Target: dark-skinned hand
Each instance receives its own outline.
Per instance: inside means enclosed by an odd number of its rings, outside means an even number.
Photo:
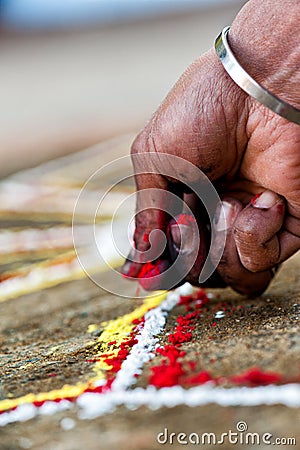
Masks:
[[[179,156],[201,169],[215,186],[223,203],[226,220],[216,211],[213,225],[218,239],[218,233],[226,231],[226,243],[224,252],[215,273],[205,285],[212,286],[229,286],[243,294],[254,295],[264,291],[272,278],[275,268],[300,249],[300,126],[277,115],[241,90],[227,74],[213,48],[188,67],[157,111],[135,140],[132,147],[132,154],[142,156],[150,152]],[[241,10],[233,22],[228,37],[231,48],[240,64],[256,81],[283,100],[298,108],[300,107],[300,56],[299,37],[300,4],[298,0],[250,0]],[[176,179],[180,179],[180,167],[172,166],[173,180],[158,173],[137,175],[138,207],[143,208],[143,196],[138,194],[144,189],[157,188],[182,195],[198,220],[186,230],[175,223],[172,227],[159,211],[162,200],[159,195],[152,201],[157,208],[147,208],[136,216],[135,246],[137,250],[145,252],[151,244],[143,237],[160,228],[177,247],[183,239],[187,257],[196,250],[192,246],[188,248],[194,225],[199,227],[200,238],[208,240],[206,221],[196,196],[186,191],[183,183],[176,185]],[[145,261],[136,262],[127,261],[123,268],[123,273],[137,278]],[[185,279],[197,285],[200,267],[195,265]],[[209,243],[198,250],[202,260],[207,252]],[[148,283],[147,288],[165,287]],[[147,168],[147,159],[145,159],[145,173]]]

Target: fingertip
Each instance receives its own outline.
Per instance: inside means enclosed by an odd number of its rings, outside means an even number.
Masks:
[[[138,281],[140,285],[144,290],[148,291],[152,291],[160,289],[167,289],[172,287],[169,282],[167,275],[167,270],[170,266],[169,260],[163,259],[158,259],[158,260],[150,262],[143,264],[140,271],[138,275]]]
[[[253,197],[250,201],[250,205],[258,209],[267,210],[273,208],[279,201],[281,205],[281,203],[282,197],[275,193],[275,192],[268,190],[265,191],[260,193]]]
[[[199,232],[196,220],[194,216],[190,214],[182,214],[174,217],[170,222],[167,229],[167,237],[169,245],[169,250],[171,254],[171,257],[173,260],[177,258],[179,252],[188,254],[195,250],[195,243],[196,237]]]
[[[192,214],[183,213],[176,216],[171,220],[167,231],[168,243],[168,248],[171,260],[176,268],[176,272],[179,284],[184,280],[187,281],[194,285],[199,285],[198,280],[207,256],[207,250],[209,239],[207,228],[205,223],[199,223]]]
[[[256,274],[250,273],[249,275],[239,282],[238,282],[231,286],[233,290],[240,294],[249,298],[254,298],[258,297],[263,294],[268,287],[273,277],[271,271],[261,272]]]
[[[242,208],[241,204],[238,200],[230,198],[224,198],[220,203],[215,213],[213,223],[213,227],[216,233],[223,232],[231,229],[238,214]]]
[[[140,252],[136,249],[134,245],[133,245],[120,271],[124,278],[132,279],[135,280],[138,276],[141,270],[143,263]]]
[[[270,269],[278,262],[280,251],[280,247],[277,234],[283,226],[285,215],[285,201],[283,197],[271,191],[264,191],[251,199],[249,203],[241,212],[235,221],[233,233],[239,257],[244,267],[248,270],[255,273]]]

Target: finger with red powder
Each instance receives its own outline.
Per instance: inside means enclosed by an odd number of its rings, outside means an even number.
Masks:
[[[206,258],[208,237],[206,227],[201,227],[199,240],[199,233],[198,224],[195,218],[190,214],[182,213],[174,217],[170,222],[167,230],[168,246],[162,257],[150,262],[147,262],[142,265],[137,276],[139,284],[146,290],[168,289],[173,288],[179,285],[184,281],[189,281],[194,284],[198,284],[198,278]]]
[[[148,291],[152,291],[162,289],[168,289],[173,287],[171,282],[169,278],[167,278],[166,271],[170,266],[169,260],[163,259],[158,259],[158,260],[151,262],[146,263],[142,265],[141,269],[138,275],[138,281],[140,285],[144,290]]]
[[[166,259],[160,258],[152,262],[148,262],[142,265],[138,275],[139,284],[146,290],[165,289],[173,288],[179,285],[184,281],[189,281],[196,284],[206,258],[207,248],[207,237],[204,231],[207,227],[203,227],[202,232],[200,230],[200,240],[199,235],[198,223],[192,214],[181,213],[173,218],[169,223],[167,231],[168,247],[163,255]]]
[[[141,147],[139,142],[144,134],[137,137],[132,147],[132,162],[134,167],[137,192],[134,240],[135,246],[128,258],[122,269],[122,273],[128,276],[137,277],[142,267],[142,265],[150,261],[154,261],[160,258],[166,246],[166,233],[171,214],[172,216],[180,211],[182,207],[182,194],[179,189],[164,176],[160,174],[161,169],[160,160],[160,155],[135,153],[135,149]]]

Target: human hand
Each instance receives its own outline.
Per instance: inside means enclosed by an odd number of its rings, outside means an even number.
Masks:
[[[280,117],[243,92],[228,76],[214,51],[210,50],[191,65],[179,80],[132,146],[133,161],[138,153],[140,161],[150,152],[155,152],[165,166],[164,154],[181,157],[201,169],[215,186],[223,202],[226,221],[217,218],[221,211],[216,211],[213,225],[217,242],[219,233],[226,231],[226,243],[223,255],[214,275],[206,285],[228,285],[239,292],[250,295],[262,292],[268,285],[273,275],[273,268],[287,259],[300,248],[300,126]],[[290,0],[286,2],[250,0],[242,9],[231,26],[229,37],[230,46],[239,62],[254,79],[282,99],[299,108],[300,104],[300,72],[299,67],[300,53],[296,31],[299,23],[300,6],[297,0]],[[195,251],[191,243],[195,227],[199,228],[201,242],[196,262],[186,279],[196,285],[208,248],[207,218],[194,195],[187,191],[184,183],[175,182],[182,179],[179,166],[171,166],[172,178],[158,174],[137,174],[136,179],[139,212],[136,217],[135,245],[138,251],[145,252],[150,248],[149,240],[145,239],[156,228],[168,234],[169,246],[174,255],[181,242],[185,247],[187,261]],[[167,215],[162,212],[164,203],[163,194],[157,194],[152,200],[153,207],[143,210],[143,189],[157,188],[183,197],[191,207],[198,222],[184,227],[180,224],[170,223]],[[122,272],[131,277],[137,277],[146,261],[141,258],[139,262],[126,263]],[[158,269],[162,273],[169,265],[170,261],[161,259]],[[163,278],[161,284],[151,285],[151,280],[146,284],[148,289],[164,287]],[[187,184],[196,181],[191,179],[189,173],[185,173]],[[144,172],[146,172],[148,161],[145,157]]]

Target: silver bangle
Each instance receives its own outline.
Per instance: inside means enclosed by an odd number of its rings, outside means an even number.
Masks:
[[[215,40],[215,49],[226,71],[236,84],[248,94],[270,109],[277,114],[294,123],[300,124],[300,110],[285,102],[258,84],[241,66],[236,59],[229,46],[227,39],[227,35],[229,31],[230,27],[225,27],[223,30]]]

